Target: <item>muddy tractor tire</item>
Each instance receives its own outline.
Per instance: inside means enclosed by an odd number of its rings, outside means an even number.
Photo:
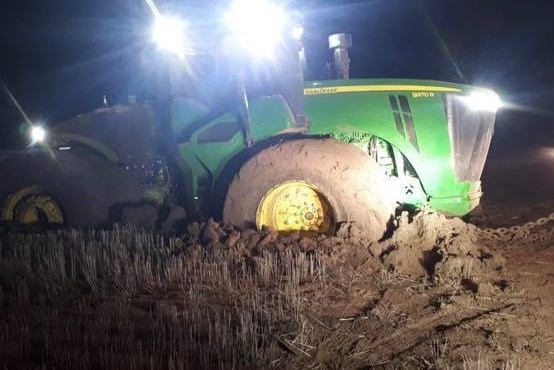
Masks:
[[[55,224],[73,226],[92,226],[104,224],[108,219],[108,213],[111,202],[110,196],[113,192],[114,184],[110,184],[104,180],[104,174],[108,171],[98,169],[94,164],[100,160],[61,155],[55,157],[41,156],[22,156],[10,159],[9,163],[2,163],[1,170],[11,175],[0,185],[0,217],[2,221],[20,224]]]
[[[255,225],[259,228],[266,226],[281,231],[309,231],[321,233],[332,234],[341,223],[350,222],[356,223],[364,235],[373,241],[383,237],[396,206],[392,194],[391,179],[385,175],[382,169],[362,150],[351,145],[331,139],[303,139],[285,142],[262,151],[248,161],[235,176],[231,183],[225,200],[223,212],[224,221],[239,227]]]

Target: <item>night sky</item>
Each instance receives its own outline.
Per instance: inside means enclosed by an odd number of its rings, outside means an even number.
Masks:
[[[418,0],[338,1],[306,0],[289,3],[289,7],[301,8],[306,17],[306,43],[312,78],[321,75],[328,57],[326,38],[330,32],[345,31],[353,33],[352,77],[394,77],[436,79],[472,83],[494,88],[507,100],[519,105],[519,110],[532,110],[543,124],[540,129],[548,128],[554,105],[554,7],[549,1],[495,0]],[[0,77],[10,89],[30,116],[52,122],[98,107],[104,93],[114,98],[145,93],[156,66],[146,39],[146,31],[150,16],[142,0],[47,0],[0,1]],[[21,119],[3,92],[0,96],[0,142],[8,146],[17,140],[13,134]],[[223,1],[189,1],[179,2],[187,5],[186,15],[194,15],[195,21],[209,23],[209,16]],[[172,3],[159,1],[160,9],[172,8]]]

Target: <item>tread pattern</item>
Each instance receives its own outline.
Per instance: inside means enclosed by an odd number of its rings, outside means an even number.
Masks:
[[[382,237],[388,222],[395,209],[394,197],[390,180],[379,167],[365,152],[351,145],[331,139],[303,139],[284,142],[264,150],[248,161],[240,170],[230,185],[224,205],[224,221],[239,226],[255,224],[256,213],[258,205],[267,191],[277,184],[285,181],[296,180],[306,181],[315,187],[327,198],[334,210],[337,222],[356,222],[360,224],[367,235],[376,240]]]

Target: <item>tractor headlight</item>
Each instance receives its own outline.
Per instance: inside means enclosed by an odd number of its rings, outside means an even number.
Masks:
[[[292,30],[291,35],[294,40],[300,41],[302,38],[304,31],[304,30],[303,26],[299,25],[295,25]]]
[[[29,134],[31,140],[31,144],[37,144],[42,143],[46,139],[47,133],[46,129],[42,126],[38,125],[34,125],[30,127]]]
[[[475,111],[482,111],[491,112],[495,113],[502,105],[502,102],[500,98],[495,92],[491,91],[474,91],[467,95],[459,96],[459,99],[463,101],[470,110]]]
[[[176,17],[164,16],[160,15],[156,17],[152,32],[153,38],[158,47],[163,50],[174,54],[180,57],[185,57],[190,46],[186,37],[186,26],[184,21]]]
[[[258,56],[267,57],[272,57],[278,43],[281,42],[286,24],[286,17],[284,9],[272,3],[262,0],[237,0],[225,17],[225,21],[229,28],[234,40],[251,53]]]

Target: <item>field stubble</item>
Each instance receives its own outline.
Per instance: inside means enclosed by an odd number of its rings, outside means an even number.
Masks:
[[[117,226],[110,230],[53,230],[44,233],[3,231],[0,248],[0,362],[4,369],[34,368],[79,369],[117,368],[122,369],[243,369],[274,368],[353,369],[376,368],[404,369],[419,368],[483,369],[550,368],[553,338],[545,336],[526,299],[525,291],[506,267],[506,260],[496,247],[479,242],[475,227],[428,211],[414,216],[399,215],[393,235],[381,243],[370,243],[362,238],[356,225],[344,225],[335,236],[278,235],[270,230],[237,230],[212,221],[190,224],[182,237],[169,238],[129,226]]]

